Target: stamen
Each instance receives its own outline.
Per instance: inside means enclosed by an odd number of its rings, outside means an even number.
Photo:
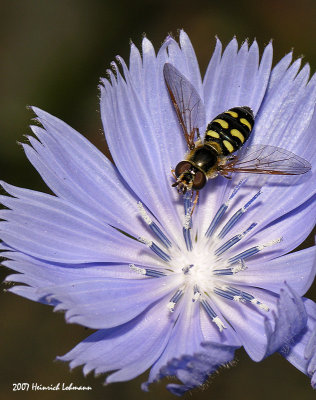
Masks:
[[[278,238],[280,239],[273,240],[265,244],[252,247],[242,252],[233,257],[229,258],[228,262],[230,263],[228,264],[233,264],[243,259],[245,259],[254,255],[263,250],[264,248],[269,247],[281,242],[282,240],[282,238]]]
[[[227,328],[222,321],[217,315],[216,317],[212,319],[212,323],[213,322],[216,324],[220,331],[220,332],[224,331],[222,330]]]
[[[186,246],[188,251],[192,251],[192,246],[191,233],[190,229],[185,229],[187,228],[183,227],[183,234]]]
[[[167,305],[167,309],[168,308],[170,312],[174,312],[174,308],[178,301],[179,301],[183,294],[184,293],[183,290],[179,289],[172,297]]]
[[[243,233],[236,235],[232,238],[226,242],[221,246],[219,248],[215,250],[215,255],[219,256],[225,252],[230,248],[240,241],[245,235],[257,225],[257,223],[254,223],[250,225]]]
[[[234,295],[233,300],[237,302],[241,302],[241,303],[245,301],[241,296],[235,296]]]
[[[135,272],[142,275],[146,275],[146,270],[145,268],[137,267],[136,268],[135,264],[129,264],[129,268]]]
[[[189,265],[182,268],[183,273],[186,275],[189,271],[194,265],[192,264]]]
[[[216,275],[233,275],[232,268],[225,268],[223,269],[219,269],[213,270],[213,274]]]
[[[192,218],[191,217],[191,210],[190,208],[186,214],[185,213],[185,218],[183,226],[184,229],[189,230],[191,227]]]
[[[236,195],[240,188],[247,180],[247,178],[243,179],[234,187],[234,188],[231,194],[228,199],[229,202],[235,195]]]
[[[229,300],[234,300],[235,295],[228,291],[229,290],[224,290],[220,288],[216,288],[216,286],[213,290],[216,294]]]
[[[137,205],[138,208],[141,216],[145,222],[149,225],[152,224],[153,221],[151,219],[144,208],[142,203],[140,202],[138,202]]]
[[[216,275],[232,275],[244,270],[247,269],[247,268],[243,260],[240,260],[236,266],[228,268],[219,269],[213,270],[213,274]]]
[[[248,202],[233,215],[225,225],[221,231],[218,236],[220,239],[224,237],[236,224],[242,216],[248,209],[251,205],[258,197],[261,193],[261,190],[259,190]]]
[[[172,244],[170,241],[155,222],[150,218],[143,205],[141,202],[138,202],[137,205],[138,208],[141,216],[145,222],[150,228],[157,237],[167,248],[172,246]]]
[[[229,204],[225,203],[221,205],[214,217],[206,232],[205,236],[207,237],[211,237],[211,236],[215,230],[219,223],[221,219],[225,213],[228,207],[228,205]]]
[[[265,311],[269,311],[269,307],[263,303],[262,303],[255,298],[251,300],[251,303],[257,306],[259,306],[257,307]]]
[[[187,250],[192,252],[192,246],[191,231],[190,231],[192,224],[192,206],[191,195],[190,193],[186,193],[183,197],[184,210],[185,214],[184,222],[183,227],[183,234]]]
[[[210,225],[205,234],[206,237],[211,237],[211,236],[217,227],[219,223],[226,211],[230,202],[239,190],[242,185],[246,182],[246,179],[243,179],[235,186],[232,192],[227,201],[221,205],[214,217]]]
[[[258,246],[259,250],[263,250],[264,248],[272,246],[279,243],[283,240],[282,236],[281,238],[276,239],[266,243],[267,244],[259,245]]]
[[[184,210],[185,215],[191,214],[192,206],[192,197],[189,191],[183,196]]]
[[[201,295],[201,294],[198,287],[197,286],[196,284],[194,287],[194,294],[192,300],[192,302],[194,302],[200,299]]]
[[[234,274],[235,274],[248,268],[247,267],[244,262],[245,261],[241,260],[240,261],[235,267],[231,268],[231,269],[233,273]]]
[[[166,276],[166,274],[160,271],[154,270],[153,269],[138,267],[134,265],[136,264],[129,264],[130,269],[139,274],[151,277],[158,278],[163,277],[161,276]]]
[[[171,259],[171,257],[162,250],[154,243],[153,242],[151,247],[150,247],[152,251],[165,261],[170,261]]]
[[[238,298],[240,298],[241,299],[236,301],[246,302],[244,301],[249,302],[252,304],[265,311],[269,311],[269,307],[263,303],[261,302],[252,295],[246,292],[240,290],[233,287],[227,287],[226,289],[228,293],[230,293],[234,295],[233,301],[234,300]]]
[[[214,323],[216,324],[220,331],[221,333],[226,327],[222,321],[217,315],[215,312],[206,300],[202,300],[201,303],[203,306],[205,310]]]
[[[152,244],[153,242],[143,237],[138,237],[138,241],[144,244],[149,247],[153,245]]]
[[[138,240],[139,242],[143,243],[148,247],[157,255],[162,259],[165,261],[170,261],[171,259],[171,257],[161,249],[153,242],[143,237],[139,237]]]

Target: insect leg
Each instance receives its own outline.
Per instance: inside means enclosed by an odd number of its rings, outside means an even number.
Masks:
[[[175,173],[175,169],[171,168],[171,173],[175,180],[177,180],[177,177]]]
[[[191,216],[192,216],[197,203],[199,198],[199,191],[196,191],[196,193],[195,198],[193,202],[193,206],[191,212]],[[192,191],[192,195],[193,197],[193,193]]]

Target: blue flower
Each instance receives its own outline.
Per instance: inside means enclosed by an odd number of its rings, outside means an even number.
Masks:
[[[119,56],[101,85],[101,113],[106,137],[115,166],[82,136],[60,120],[37,108],[33,109],[41,126],[32,126],[34,136],[29,136],[29,144],[23,144],[26,155],[55,196],[1,183],[9,196],[1,196],[1,201],[6,208],[1,211],[1,254],[8,259],[2,264],[18,272],[7,277],[7,281],[24,284],[13,286],[9,291],[35,301],[53,305],[55,310],[64,310],[67,321],[98,330],[60,359],[69,362],[72,368],[83,364],[83,373],[112,373],[106,378],[107,383],[132,379],[150,368],[149,378],[142,388],[166,376],[175,376],[181,382],[168,384],[168,390],[178,395],[203,384],[209,375],[234,358],[234,351],[242,346],[255,362],[277,351],[312,379],[312,385],[316,388],[316,304],[303,297],[314,279],[316,264],[315,246],[291,253],[309,234],[315,223],[315,173],[316,149],[315,76],[309,81],[309,65],[300,68],[301,60],[293,61],[289,53],[271,71],[272,45],[267,44],[259,63],[259,50],[256,41],[249,47],[247,41],[239,48],[234,38],[223,51],[219,39],[202,82],[196,57],[188,37],[182,30],[179,44],[171,37],[167,38],[156,55],[153,46],[146,37],[142,44],[142,55],[132,43],[129,68]],[[295,179],[284,177],[276,179],[253,175],[246,179],[235,174],[231,180],[220,177],[210,180],[202,192],[191,219],[191,195],[180,196],[172,186],[173,180],[170,169],[183,159],[187,147],[163,77],[163,66],[167,62],[175,66],[194,86],[205,104],[207,122],[231,107],[248,105],[255,113],[255,125],[250,140],[252,145],[263,144],[282,147],[308,160],[313,166],[312,171]]]

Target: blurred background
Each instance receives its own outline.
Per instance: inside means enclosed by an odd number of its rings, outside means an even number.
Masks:
[[[139,46],[144,31],[157,49],[170,31],[176,36],[179,28],[184,28],[191,38],[199,60],[202,73],[204,73],[215,42],[214,38],[216,34],[226,45],[235,34],[239,41],[257,38],[261,51],[272,37],[274,45],[274,63],[294,47],[295,58],[303,54],[315,72],[316,59],[315,36],[316,8],[315,0],[216,1],[212,0],[204,1],[136,0],[132,1],[122,0],[41,0],[1,0],[0,31],[1,60],[0,65],[0,164],[1,178],[13,184],[47,192],[40,178],[27,161],[16,141],[24,141],[23,135],[30,133],[28,126],[33,115],[26,109],[26,105],[37,105],[62,119],[87,137],[102,151],[107,150],[100,122],[97,86],[106,69],[117,54],[128,60],[130,38]],[[65,324],[63,314],[53,314],[48,307],[25,300],[2,290],[0,294],[0,318],[1,324],[0,353],[1,357],[0,376],[0,399],[124,399],[170,399],[175,398],[165,390],[165,382],[153,385],[149,394],[141,392],[139,385],[145,380],[145,375],[131,382],[102,386],[103,378],[84,377],[79,368],[70,373],[67,364],[54,362],[56,355],[62,355],[92,332],[80,326]],[[218,400],[243,399],[315,399],[315,393],[310,387],[309,380],[280,356],[275,355],[258,364],[252,361],[241,350],[237,354],[238,366],[219,371],[204,391],[197,390],[190,395],[196,400],[211,398]],[[91,386],[93,390],[85,392],[12,392],[13,384],[20,382],[38,383],[44,386],[58,383]],[[316,301],[315,286],[308,294]],[[302,246],[312,245],[312,235]],[[2,278],[9,272],[2,269]]]

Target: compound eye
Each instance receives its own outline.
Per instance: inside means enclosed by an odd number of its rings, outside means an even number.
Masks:
[[[182,174],[190,169],[192,165],[191,164],[190,162],[186,161],[182,161],[178,163],[175,169],[175,174],[177,178]]]
[[[200,171],[199,171],[197,172],[196,173],[193,182],[193,189],[198,190],[202,189],[205,186],[206,182],[206,178],[205,174]]]

